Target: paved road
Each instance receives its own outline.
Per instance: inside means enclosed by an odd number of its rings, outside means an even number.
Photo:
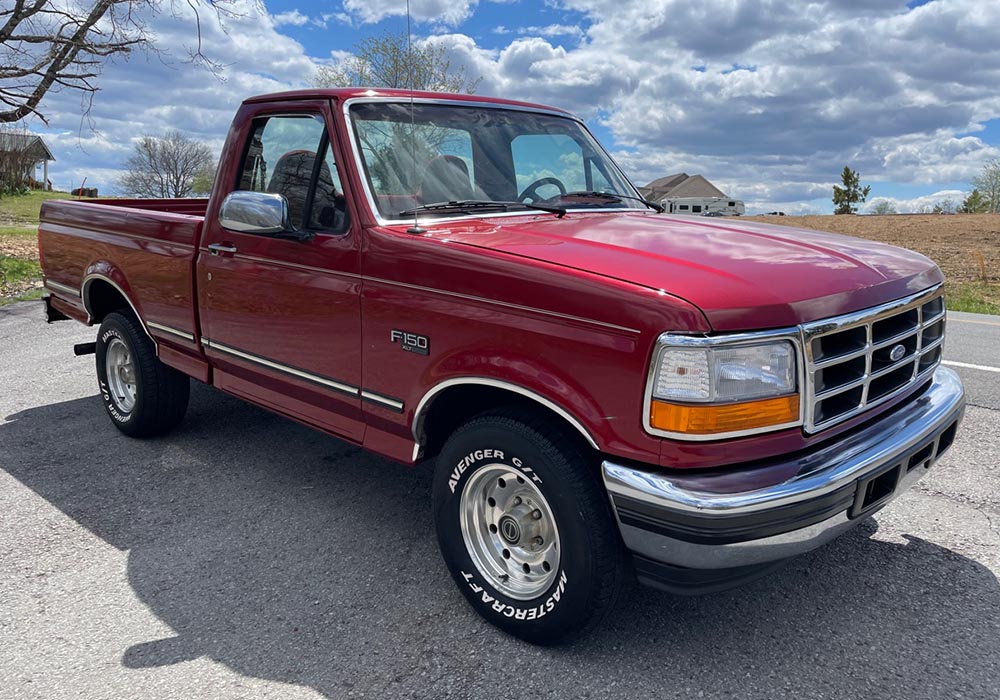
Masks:
[[[972,404],[1000,411],[1000,316],[949,312],[945,356],[945,361],[962,376]]]
[[[880,513],[875,521],[741,590],[699,598],[681,598],[636,588],[608,626],[569,649],[545,650],[520,643],[483,624],[472,614],[445,572],[434,543],[429,506],[429,470],[400,467],[201,386],[195,389],[184,429],[168,438],[135,442],[116,433],[103,414],[92,378],[92,358],[73,358],[70,346],[93,338],[93,332],[71,323],[43,325],[35,303],[0,310],[0,698],[628,697],[793,698],[1000,698],[1000,373],[959,367],[973,404],[954,448],[916,489]],[[1000,318],[953,315],[946,359],[967,364],[1000,366]]]

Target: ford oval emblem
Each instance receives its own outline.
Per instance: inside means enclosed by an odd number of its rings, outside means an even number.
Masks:
[[[894,362],[899,360],[903,358],[906,353],[906,349],[904,345],[900,344],[896,344],[890,351],[889,356],[890,360]]]

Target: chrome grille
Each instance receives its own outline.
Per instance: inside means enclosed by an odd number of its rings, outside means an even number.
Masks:
[[[891,399],[930,375],[940,362],[944,337],[945,307],[940,287],[878,307],[802,325],[806,366],[805,409],[804,429],[810,433],[817,432]]]

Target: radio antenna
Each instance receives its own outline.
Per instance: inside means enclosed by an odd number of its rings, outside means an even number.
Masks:
[[[410,110],[411,129],[409,133],[411,166],[411,176],[410,187],[416,196],[416,178],[417,174],[416,163],[416,152],[414,140],[415,136],[414,97],[414,64],[412,47],[410,1],[406,0],[407,40],[407,66],[409,74]],[[427,232],[419,224],[416,202],[414,202],[414,224],[405,231],[410,234],[418,235]]]

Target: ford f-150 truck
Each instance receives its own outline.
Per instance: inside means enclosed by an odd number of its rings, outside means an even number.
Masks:
[[[254,96],[241,105],[229,133],[209,199],[46,201],[39,233],[48,321],[70,318],[99,327],[95,343],[78,346],[77,353],[95,352],[100,395],[113,425],[132,437],[160,434],[182,423],[192,378],[402,463],[437,460],[431,497],[440,552],[457,585],[478,614],[507,631],[535,643],[555,643],[589,630],[610,610],[628,575],[674,592],[703,592],[739,584],[837,536],[868,517],[919,479],[952,443],[964,409],[964,391],[956,374],[940,365],[946,324],[941,272],[929,259],[902,249],[835,235],[748,222],[667,215],[638,192],[578,118],[558,109],[484,97],[340,88]]]

